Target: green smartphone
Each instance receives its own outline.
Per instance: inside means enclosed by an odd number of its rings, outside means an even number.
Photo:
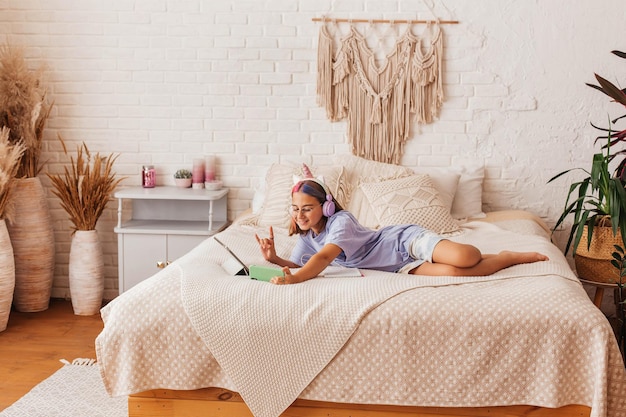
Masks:
[[[281,268],[269,267],[265,266],[253,265],[249,265],[250,278],[263,281],[270,281],[271,278],[278,276],[285,276]]]

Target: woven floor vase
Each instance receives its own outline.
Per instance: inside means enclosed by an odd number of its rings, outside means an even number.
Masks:
[[[15,188],[12,192],[12,200],[15,205],[15,212],[13,220],[7,223],[14,254],[15,268],[15,289],[13,301],[13,305],[18,312],[36,312],[46,310],[49,305],[54,275],[55,259],[55,246],[53,228],[45,191],[39,178],[31,178],[17,179]]]
[[[99,313],[102,303],[104,288],[104,264],[101,246],[96,230],[82,231],[78,230],[73,236],[70,250],[69,265],[69,281],[71,300],[75,315],[93,315]]]
[[[0,219],[0,265],[3,265],[0,269],[0,332],[6,329],[11,309],[15,284],[15,279],[14,256],[11,242],[6,223],[4,219]]]

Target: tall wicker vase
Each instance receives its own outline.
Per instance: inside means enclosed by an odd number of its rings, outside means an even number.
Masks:
[[[17,183],[12,193],[12,199],[15,204],[15,213],[13,221],[7,223],[14,254],[15,266],[15,289],[13,303],[16,310],[22,312],[36,312],[46,310],[49,306],[54,274],[55,258],[55,243],[51,218],[45,192],[39,178],[30,178],[16,179]]]
[[[69,265],[69,280],[71,299],[74,312],[77,315],[93,315],[98,313],[102,305],[104,289],[104,264],[102,251],[98,235],[96,230],[83,231],[79,230],[73,236],[70,250]]]
[[[0,332],[6,329],[11,309],[15,284],[15,276],[14,257],[13,250],[6,224],[5,219],[0,219],[0,305]]]

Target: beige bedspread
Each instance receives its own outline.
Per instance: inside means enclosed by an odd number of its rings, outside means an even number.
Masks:
[[[225,251],[210,239],[160,273],[112,301],[102,312],[105,327],[96,346],[106,388],[113,395],[124,395],[154,388],[191,389],[214,385],[238,391],[257,417],[276,416],[297,397],[339,402],[468,407],[523,404],[556,407],[568,404],[591,405],[593,416],[626,416],[626,378],[620,354],[607,321],[589,300],[558,249],[536,231],[532,221],[497,221],[514,232],[482,222],[467,223],[464,234],[453,239],[472,242],[488,253],[506,249],[543,251],[552,261],[513,267],[489,277],[457,278],[410,277],[365,270],[365,278],[316,279],[304,284],[279,287],[238,277],[226,277],[218,265],[227,257]],[[263,263],[252,235],[260,230],[236,225],[221,233],[221,239],[252,263]],[[294,242],[278,229],[276,239],[285,256]]]

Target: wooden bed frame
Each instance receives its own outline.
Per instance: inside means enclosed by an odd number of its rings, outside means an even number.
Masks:
[[[428,407],[345,404],[297,399],[289,408],[282,413],[280,417],[427,417],[431,416],[460,417],[590,417],[590,408],[582,405],[570,405],[554,409],[526,405],[470,408]],[[129,417],[172,417],[176,416],[195,417],[254,417],[238,393],[220,388],[205,388],[191,391],[169,390],[152,390],[131,395],[128,400]]]

